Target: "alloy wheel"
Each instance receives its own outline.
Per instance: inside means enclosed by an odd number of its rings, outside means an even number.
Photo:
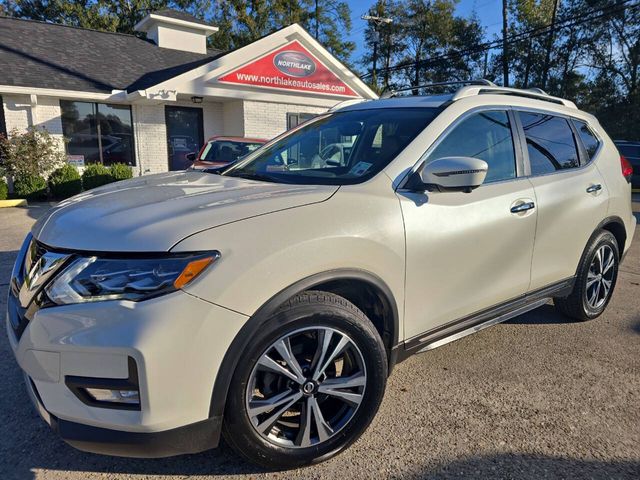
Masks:
[[[367,374],[364,359],[358,347],[347,334],[330,327],[311,327],[290,332],[276,341],[260,356],[250,375],[246,395],[246,409],[254,429],[264,438],[277,445],[292,448],[304,448],[318,445],[332,438],[352,420],[363,398],[367,380]]]
[[[614,250],[608,245],[603,245],[598,248],[592,260],[588,271],[585,292],[585,297],[587,305],[592,309],[598,309],[605,303],[609,296],[615,275],[615,266],[616,260]]]

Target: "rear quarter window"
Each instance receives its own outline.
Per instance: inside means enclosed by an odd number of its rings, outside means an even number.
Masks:
[[[590,162],[594,157],[600,146],[600,142],[594,134],[586,122],[574,119],[573,121],[576,129],[584,147]]]

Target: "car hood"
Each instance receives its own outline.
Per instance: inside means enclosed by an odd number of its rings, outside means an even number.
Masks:
[[[191,171],[184,171],[145,176],[94,189],[59,203],[36,222],[32,230],[34,237],[45,244],[53,247],[101,252],[144,252],[167,251],[179,241],[194,233],[251,217],[319,202],[329,199],[338,188],[334,186],[281,184],[262,182]]]

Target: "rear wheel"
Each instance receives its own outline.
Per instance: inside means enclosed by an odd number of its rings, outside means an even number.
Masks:
[[[252,341],[232,380],[225,414],[224,435],[232,447],[249,460],[269,469],[297,467],[325,460],[345,449],[361,435],[374,417],[383,395],[387,376],[387,357],[380,337],[371,323],[359,309],[343,298],[329,293],[312,291],[298,295],[285,304],[264,326]]]
[[[618,244],[614,236],[608,231],[602,230],[590,242],[580,264],[573,291],[567,298],[554,298],[554,304],[560,312],[576,320],[584,321],[596,318],[604,311],[610,299],[615,287],[618,272],[619,256]]]

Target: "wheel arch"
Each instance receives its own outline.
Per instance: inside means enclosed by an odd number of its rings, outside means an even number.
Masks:
[[[212,393],[209,416],[223,416],[229,387],[238,362],[252,337],[253,333],[259,329],[285,301],[299,293],[309,290],[320,290],[338,294],[355,304],[367,315],[375,314],[372,322],[381,335],[386,348],[390,373],[397,360],[397,348],[399,336],[399,316],[397,304],[391,290],[379,276],[363,270],[349,269],[338,269],[312,275],[289,286],[273,296],[257,310],[239,331],[225,354],[215,379]],[[375,300],[370,306],[366,304],[366,300]]]
[[[615,216],[611,216],[602,221],[594,232],[594,235],[598,230],[602,229],[606,230],[612,233],[616,239],[618,246],[620,256],[623,255],[627,238],[627,234],[626,229],[624,223],[621,218]]]
[[[621,218],[616,216],[609,216],[601,221],[596,227],[585,244],[584,248],[575,271],[575,276],[579,275],[579,270],[587,253],[588,248],[597,234],[602,230],[608,231],[615,237],[621,258],[623,254],[627,236],[626,229]]]

